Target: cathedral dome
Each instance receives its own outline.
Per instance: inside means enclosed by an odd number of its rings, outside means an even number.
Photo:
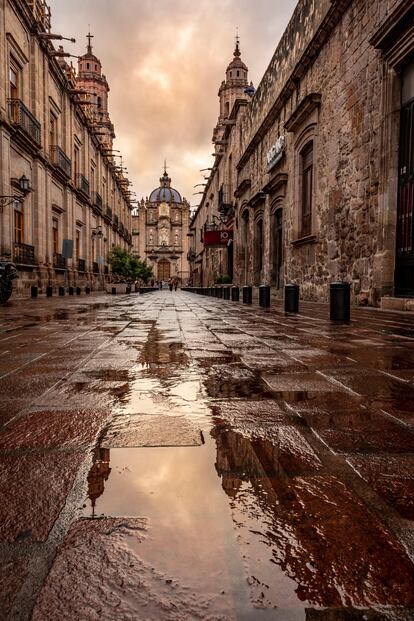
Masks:
[[[152,191],[149,197],[149,202],[152,203],[166,202],[169,203],[182,203],[182,199],[180,193],[176,190],[171,187],[171,180],[168,176],[167,172],[165,170],[163,175],[160,179],[161,186]]]

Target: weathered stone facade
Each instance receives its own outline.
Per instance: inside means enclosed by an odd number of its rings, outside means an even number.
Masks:
[[[133,229],[133,240],[134,252],[141,260],[145,260],[153,269],[154,279],[158,281],[167,281],[171,278],[177,278],[181,284],[187,284],[190,276],[188,257],[189,253],[189,233],[190,207],[187,201],[178,191],[171,187],[171,179],[165,170],[160,179],[160,186],[151,192],[150,196],[141,200],[139,207],[134,212],[132,225]]]
[[[91,36],[86,54],[79,59],[78,73],[66,63],[63,48],[55,49],[50,32],[50,11],[44,0],[0,0],[0,35],[1,57],[0,104],[0,195],[18,198],[3,207],[0,216],[0,258],[15,261],[20,274],[15,287],[17,294],[30,295],[30,285],[37,285],[43,292],[46,286],[87,286],[101,289],[109,271],[105,263],[110,250],[114,245],[129,248],[131,244],[131,206],[129,184],[121,167],[117,166],[112,151],[113,127],[109,118],[107,103],[108,85],[101,71],[101,62],[92,52]],[[23,174],[29,181],[32,190],[27,194],[20,191],[19,180]]]
[[[340,280],[351,282],[354,303],[376,305],[390,295],[414,296],[413,214],[398,188],[400,145],[400,120],[414,98],[414,65],[413,4],[404,0],[301,0],[298,5],[254,96],[232,130],[241,139],[240,158],[233,160],[236,171],[234,244],[235,250],[234,281],[239,284],[270,284],[279,289],[288,281],[300,284],[302,296],[309,299],[327,299],[330,282]],[[407,180],[408,195],[412,189]]]

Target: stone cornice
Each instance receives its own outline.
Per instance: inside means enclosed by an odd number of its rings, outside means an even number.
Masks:
[[[381,50],[385,59],[388,61],[391,66],[398,70],[398,69],[412,53],[414,46],[414,5],[412,0],[403,0],[377,30],[370,40],[370,44],[375,48]]]
[[[273,194],[279,189],[287,185],[288,178],[288,174],[279,172],[269,180],[267,184],[263,188],[263,192],[267,194]]]
[[[318,93],[311,93],[303,98],[295,110],[289,118],[285,123],[284,126],[288,132],[295,132],[300,126],[306,118],[310,116],[314,109],[320,106],[321,100],[321,95]]]

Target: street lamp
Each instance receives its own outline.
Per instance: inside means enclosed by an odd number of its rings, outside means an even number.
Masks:
[[[23,174],[18,180],[12,179],[12,180],[19,189],[23,196],[13,195],[0,195],[0,212],[2,212],[4,207],[8,205],[12,205],[16,208],[22,203],[27,194],[31,191],[29,179]]]

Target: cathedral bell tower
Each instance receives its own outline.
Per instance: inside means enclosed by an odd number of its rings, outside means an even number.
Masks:
[[[102,73],[102,66],[100,60],[93,54],[91,40],[94,36],[89,33],[87,36],[88,42],[86,54],[78,58],[78,65],[77,88],[89,92],[85,99],[91,103],[86,112],[91,119],[97,135],[101,142],[106,148],[111,149],[113,141],[115,137],[113,125],[110,120],[108,109],[108,94],[110,89],[105,76]]]
[[[248,68],[241,59],[240,44],[238,35],[232,60],[228,66],[226,72],[226,78],[221,84],[218,93],[220,104],[220,111],[218,121],[213,134],[213,142],[216,143],[216,152],[220,151],[218,142],[222,139],[224,129],[231,113],[233,106],[237,99],[249,99],[245,91],[248,87]]]

